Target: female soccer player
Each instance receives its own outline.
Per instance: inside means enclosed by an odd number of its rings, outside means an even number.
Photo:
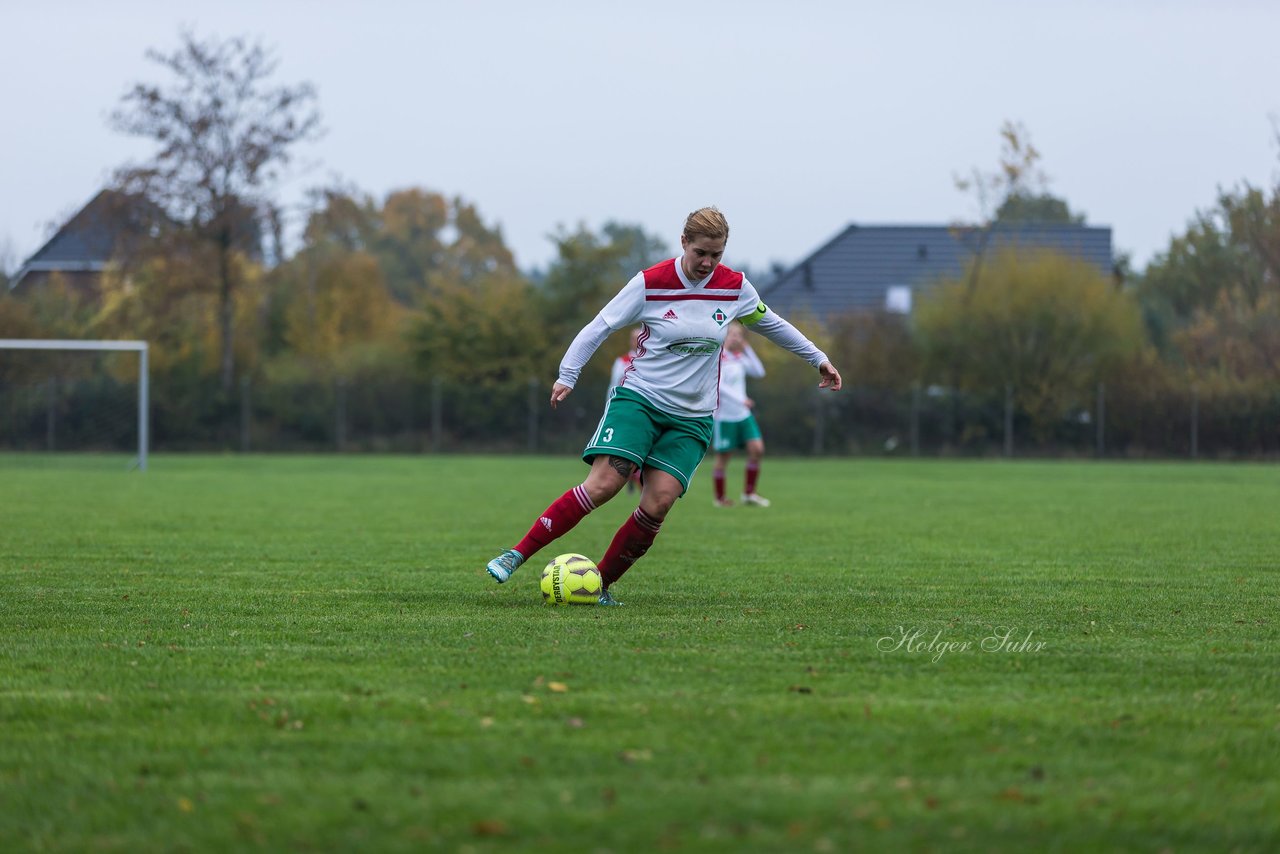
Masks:
[[[730,229],[720,210],[707,206],[688,215],[681,236],[682,255],[637,273],[574,339],[563,358],[549,399],[553,409],[571,393],[586,362],[612,332],[640,323],[639,349],[621,386],[613,390],[601,420],[581,455],[591,467],[587,478],[551,503],[517,544],[487,563],[487,571],[499,584],[507,581],[519,566],[544,547],[570,531],[586,515],[617,495],[637,467],[642,467],[643,483],[638,507],[620,527],[598,564],[604,587],[598,601],[603,605],[616,605],[609,588],[650,548],[674,502],[685,492],[709,445],[717,396],[720,351],[732,321],[739,320],[817,368],[821,377],[819,388],[841,389],[842,377],[826,356],[792,325],[766,307],[745,275],[721,264]]]
[[[626,373],[638,352],[641,327],[632,328],[629,338],[629,348],[627,352],[618,356],[614,361],[611,370],[610,383],[606,395],[606,405],[611,397],[614,389],[623,383]],[[641,485],[641,467],[637,467],[626,483],[626,491],[631,494]]]
[[[744,329],[736,320],[730,327],[724,343],[720,361],[719,404],[714,414],[712,447],[716,454],[714,472],[714,504],[721,507],[732,506],[733,502],[726,495],[726,471],[732,452],[737,449],[745,449],[747,454],[742,501],[744,505],[768,507],[770,502],[756,491],[764,445],[762,435],[753,413],[754,402],[747,396],[746,381],[747,376],[759,378],[765,375],[764,366],[746,341]]]

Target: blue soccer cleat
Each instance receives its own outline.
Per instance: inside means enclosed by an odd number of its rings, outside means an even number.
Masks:
[[[494,579],[499,584],[505,583],[518,568],[525,562],[525,557],[513,549],[509,549],[487,563],[487,571]]]
[[[600,594],[598,600],[598,605],[609,606],[622,606],[624,603],[614,599],[606,587]]]

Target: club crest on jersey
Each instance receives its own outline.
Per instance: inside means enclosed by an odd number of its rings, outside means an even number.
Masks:
[[[722,326],[728,319],[728,317],[721,309],[717,308],[711,316],[718,326]]]
[[[674,320],[679,318],[673,309],[668,309],[664,315],[662,319],[667,320]]]

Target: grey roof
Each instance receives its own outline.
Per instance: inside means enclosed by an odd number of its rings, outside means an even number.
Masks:
[[[859,226],[854,223],[761,290],[762,298],[784,316],[802,313],[820,317],[856,310],[883,309],[889,287],[908,286],[916,295],[940,278],[961,276],[983,237],[977,227],[898,225]],[[994,228],[988,240],[987,254],[1006,248],[1046,248],[1083,258],[1110,276],[1113,269],[1111,229],[1107,227],[1037,224],[1021,224]]]
[[[15,288],[28,273],[42,271],[82,272],[103,270],[111,259],[123,235],[141,233],[146,227],[147,217],[154,217],[159,209],[135,196],[130,196],[111,190],[103,190],[70,219],[39,249],[26,261],[10,282],[10,288]]]

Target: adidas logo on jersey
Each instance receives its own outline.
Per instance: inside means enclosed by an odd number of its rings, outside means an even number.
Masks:
[[[679,319],[673,309],[668,309],[666,313],[664,314],[662,319],[667,320],[672,320]]]

